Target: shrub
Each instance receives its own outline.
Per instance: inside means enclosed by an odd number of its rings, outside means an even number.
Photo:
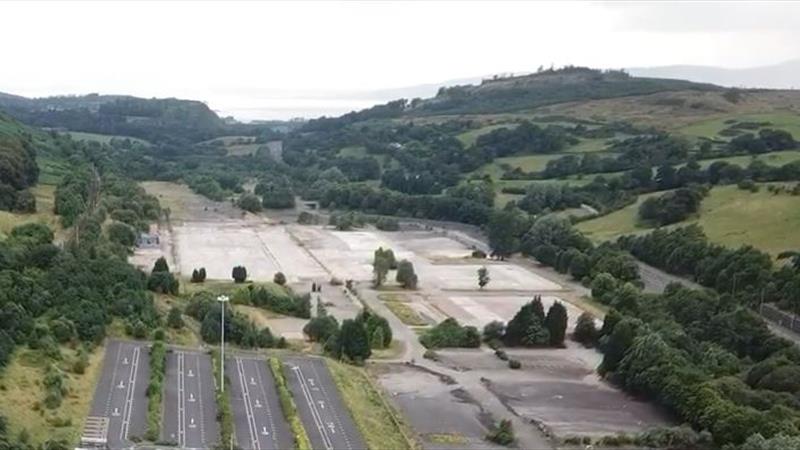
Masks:
[[[150,378],[147,390],[148,401],[147,424],[147,429],[146,436],[148,440],[155,441],[159,438],[160,432],[162,394],[165,374],[166,348],[163,341],[155,341],[152,346],[150,352]]]
[[[237,201],[237,206],[244,210],[252,213],[256,213],[262,211],[262,203],[258,196],[251,194],[247,193],[240,196]]]
[[[199,269],[194,269],[191,276],[191,282],[194,283],[201,283],[205,281],[206,277],[206,270],[203,266]]]
[[[405,260],[401,260],[398,265],[396,277],[396,281],[405,289],[416,289],[418,281],[418,278],[414,270],[413,264],[409,261]]]
[[[131,247],[135,245],[137,236],[136,235],[136,231],[131,226],[121,222],[114,222],[107,226],[106,231],[109,241],[119,244],[126,247]]]
[[[174,276],[174,275],[167,271],[157,271],[159,272],[154,272],[148,277],[147,286],[149,290],[160,293],[165,294],[177,295],[179,291],[179,281]]]
[[[427,348],[442,348],[451,347],[476,348],[480,346],[480,335],[476,328],[472,326],[461,326],[455,318],[448,318],[424,333],[420,338],[420,342]]]
[[[400,227],[399,226],[399,221],[394,218],[381,217],[377,219],[375,224],[377,229],[384,231],[398,231]]]
[[[509,368],[514,369],[519,369],[521,368],[521,364],[519,360],[513,359],[509,359],[508,362]]]
[[[485,325],[482,334],[484,342],[490,342],[503,340],[502,339],[505,332],[505,324],[500,321],[492,321]]]
[[[428,359],[434,361],[439,361],[439,357],[437,353],[433,350],[429,349],[424,352],[423,357],[423,358]]]
[[[278,285],[283,286],[286,284],[287,280],[285,275],[281,272],[276,272],[273,278],[273,282]]]
[[[236,283],[244,283],[247,278],[247,269],[243,266],[235,266],[232,270],[232,277]]]
[[[593,316],[585,311],[578,317],[573,335],[573,339],[587,347],[592,347],[597,344],[598,334]]]
[[[484,259],[488,256],[487,255],[484,251],[480,250],[473,250],[471,254],[472,259],[473,258],[480,259]]]
[[[176,329],[180,329],[184,326],[184,322],[181,311],[178,307],[173,306],[169,311],[167,318],[167,325],[172,328]]]
[[[503,419],[494,429],[490,431],[486,438],[488,440],[497,444],[505,446],[510,446],[514,443],[515,439],[513,428],[511,421],[507,419]]]
[[[500,359],[504,361],[508,361],[510,359],[509,358],[505,350],[500,349],[496,349],[498,350],[495,350],[495,355]]]

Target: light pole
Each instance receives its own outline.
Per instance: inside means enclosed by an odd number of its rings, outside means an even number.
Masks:
[[[224,346],[224,318],[225,304],[229,301],[229,297],[225,295],[221,295],[216,298],[221,303],[221,347],[220,370],[220,388],[221,392],[224,392],[224,363],[225,359]]]

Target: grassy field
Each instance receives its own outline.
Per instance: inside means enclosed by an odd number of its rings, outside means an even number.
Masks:
[[[565,154],[545,154],[541,155],[530,155],[506,157],[498,158],[473,172],[481,176],[487,174],[498,181],[504,172],[502,166],[507,165],[513,168],[519,168],[527,172],[538,172],[543,171],[549,161],[563,157]]]
[[[227,156],[238,156],[255,155],[258,150],[261,146],[261,144],[251,143],[249,144],[237,144],[226,146]]]
[[[514,126],[514,124],[508,123],[502,123],[485,126],[480,128],[467,131],[456,136],[459,141],[466,147],[468,147],[474,144],[479,136],[490,132],[496,129],[505,128],[510,128]]]
[[[581,139],[579,143],[566,149],[565,152],[570,153],[578,153],[601,152],[606,150],[609,139],[601,138],[592,138],[590,139]]]
[[[7,235],[14,227],[25,223],[38,222],[45,223],[58,234],[60,230],[60,226],[57,217],[53,212],[55,186],[41,184],[31,189],[36,198],[37,206],[37,212],[30,214],[23,214],[0,211],[0,237]]]
[[[112,139],[129,139],[134,142],[137,142],[144,145],[149,145],[149,142],[138,138],[125,136],[113,135],[108,135],[84,132],[71,131],[67,133],[76,141],[94,141],[106,144],[110,143]]]
[[[787,150],[785,151],[772,152],[754,156],[748,155],[742,155],[729,157],[717,158],[699,161],[698,162],[701,167],[706,168],[716,161],[725,161],[731,164],[735,164],[745,168],[754,160],[759,160],[771,166],[780,166],[793,161],[800,160],[800,150]]]
[[[797,231],[800,227],[800,197],[787,194],[774,195],[766,191],[762,184],[762,190],[757,193],[741,190],[734,186],[715,187],[701,205],[700,215],[681,224],[697,223],[701,225],[711,240],[726,246],[737,247],[743,244],[750,244],[775,256],[782,251],[800,248],[800,235]],[[648,231],[637,226],[637,210],[642,198],[638,202],[614,213],[578,224],[578,228],[594,240],[600,241],[613,239],[620,235]]]
[[[77,375],[64,370],[68,391],[60,407],[54,410],[47,410],[40,404],[44,398],[44,389],[42,385],[44,374],[43,361],[47,359],[36,351],[19,347],[13,358],[0,377],[0,410],[8,420],[10,434],[15,435],[25,429],[29,435],[32,443],[39,444],[49,439],[63,439],[72,444],[77,444],[82,431],[84,418],[88,415],[91,401],[101,371],[103,352],[103,347],[98,347],[90,356],[89,365],[83,375]],[[74,354],[73,350],[64,348],[63,352],[65,361],[70,361]]]
[[[362,146],[350,146],[341,148],[338,152],[338,156],[343,157],[365,157],[368,155],[366,147]]]
[[[767,128],[783,129],[791,133],[796,139],[800,139],[800,114],[789,112],[775,112],[777,113],[733,115],[700,121],[682,128],[678,129],[678,132],[691,137],[696,137],[719,138],[718,133],[731,125],[724,122],[732,119],[741,122],[770,122],[771,124]]]
[[[383,397],[382,393],[363,369],[334,361],[328,359],[327,364],[344,401],[365,441],[368,448],[373,449],[410,449],[419,447],[417,443],[409,440],[413,435],[401,415],[396,412]]]

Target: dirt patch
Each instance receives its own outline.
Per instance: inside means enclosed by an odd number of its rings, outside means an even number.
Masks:
[[[413,367],[398,365],[382,365],[378,379],[392,401],[403,413],[412,427],[420,435],[425,449],[487,449],[502,448],[493,445],[483,439],[492,420],[466,391],[446,383],[438,376]],[[442,436],[450,436],[443,440]]]
[[[671,419],[665,412],[649,403],[633,398],[598,377],[595,370],[601,359],[600,354],[592,350],[570,344],[567,349],[507,349],[508,356],[523,363],[520,370],[510,370],[506,363],[487,350],[449,350],[437,352],[443,364],[459,370],[473,371],[480,376],[486,386],[508,407],[522,417],[543,425],[556,436],[579,435],[601,436],[620,432],[635,433],[651,427],[671,424]]]

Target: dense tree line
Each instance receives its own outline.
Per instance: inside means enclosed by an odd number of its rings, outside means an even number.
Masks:
[[[795,149],[798,145],[791,133],[783,130],[765,128],[760,130],[757,135],[749,133],[736,136],[728,143],[728,149],[733,153],[759,154],[768,152]]]
[[[27,189],[31,187],[38,181],[39,169],[36,163],[36,146],[33,136],[27,132],[16,134],[0,132],[0,210],[24,212],[32,212],[36,211],[35,198]],[[23,128],[4,115],[0,114],[0,129],[19,127]]]
[[[601,212],[607,212],[619,209],[635,201],[635,195],[624,188],[623,181],[619,178],[606,179],[600,176],[584,186],[571,186],[563,184],[549,183],[533,183],[524,190],[524,195],[521,199],[514,201],[515,205],[527,213],[536,215],[548,212],[565,210],[571,208],[578,208],[584,205],[588,205]]]
[[[671,230],[657,230],[639,237],[630,236],[619,238],[619,245],[628,250],[639,259],[673,274],[687,277],[702,285],[715,289],[719,292],[730,293],[745,304],[756,305],[761,302],[773,302],[783,309],[800,312],[800,274],[793,265],[786,265],[776,269],[769,255],[751,246],[743,246],[737,249],[732,249],[711,243],[698,225],[692,225]]]
[[[480,346],[481,338],[480,333],[476,327],[468,325],[462,326],[455,318],[448,318],[421,334],[419,341],[427,348],[431,349],[453,347],[457,347],[476,348]]]
[[[53,245],[53,233],[43,224],[29,224],[15,228],[8,239],[0,242],[0,359],[0,366],[7,362],[14,345],[26,344],[58,357],[57,343],[74,342],[100,342],[105,335],[105,327],[115,316],[124,321],[127,330],[134,336],[141,337],[159,326],[161,321],[154,307],[152,296],[146,292],[146,277],[126,262],[127,250],[105,239],[95,216],[86,220],[94,225],[86,227],[78,246],[73,241],[63,249]]]
[[[509,128],[498,128],[477,137],[475,145],[486,155],[489,161],[495,158],[521,154],[547,154],[558,153],[568,146],[577,143],[577,139],[567,133],[562,127],[550,126],[543,128],[528,121],[522,121],[518,126]]]
[[[233,298],[234,302],[256,306],[282,314],[288,315],[301,318],[311,318],[311,302],[309,294],[300,295],[295,293],[287,287],[277,286],[271,288],[267,287],[250,285],[244,288],[239,289],[234,293]]]
[[[682,221],[698,211],[703,198],[707,193],[707,189],[699,188],[682,188],[657,196],[647,198],[639,207],[638,212],[639,219],[646,223],[654,224],[658,226],[668,225]]]
[[[793,396],[800,388],[793,380],[800,367],[800,354],[791,343],[773,335],[762,320],[739,301],[742,297],[688,289],[676,284],[668,287],[664,294],[645,294],[633,282],[638,275],[630,259],[611,246],[592,247],[568,222],[545,218],[534,223],[528,237],[532,249],[553,246],[549,262],[555,264],[571,250],[588,252],[593,256],[581,263],[590,277],[593,298],[614,308],[607,314],[602,328],[597,330],[584,319],[582,338],[592,345],[597,342],[604,356],[599,372],[630,392],[656,401],[699,430],[708,430],[717,444],[741,444],[757,432],[766,437],[800,434],[796,426],[800,407]],[[718,261],[703,259],[703,273],[716,274],[722,279],[737,273],[742,277],[742,288],[752,281],[745,277],[762,275],[762,269],[746,269],[747,254],[761,260],[749,250],[741,252],[719,249],[729,254]],[[663,235],[657,241],[631,237],[633,245],[647,243],[646,248],[676,257],[687,254],[674,241],[682,239],[679,234],[657,231]],[[520,339],[538,336],[539,342],[545,342],[543,327],[529,329],[538,333],[520,333],[518,323],[509,323],[504,332],[500,326],[488,331],[493,336],[513,335]],[[535,317],[541,322],[543,311],[529,303],[527,313],[519,312],[519,319]],[[626,266],[612,276],[607,270],[615,271]]]
[[[445,196],[413,196],[367,186],[351,184],[347,185],[331,185],[320,197],[321,206],[332,209],[336,208],[357,210],[374,214],[402,216],[462,222],[472,224],[482,224],[487,222],[492,209],[485,205],[465,198]]]

